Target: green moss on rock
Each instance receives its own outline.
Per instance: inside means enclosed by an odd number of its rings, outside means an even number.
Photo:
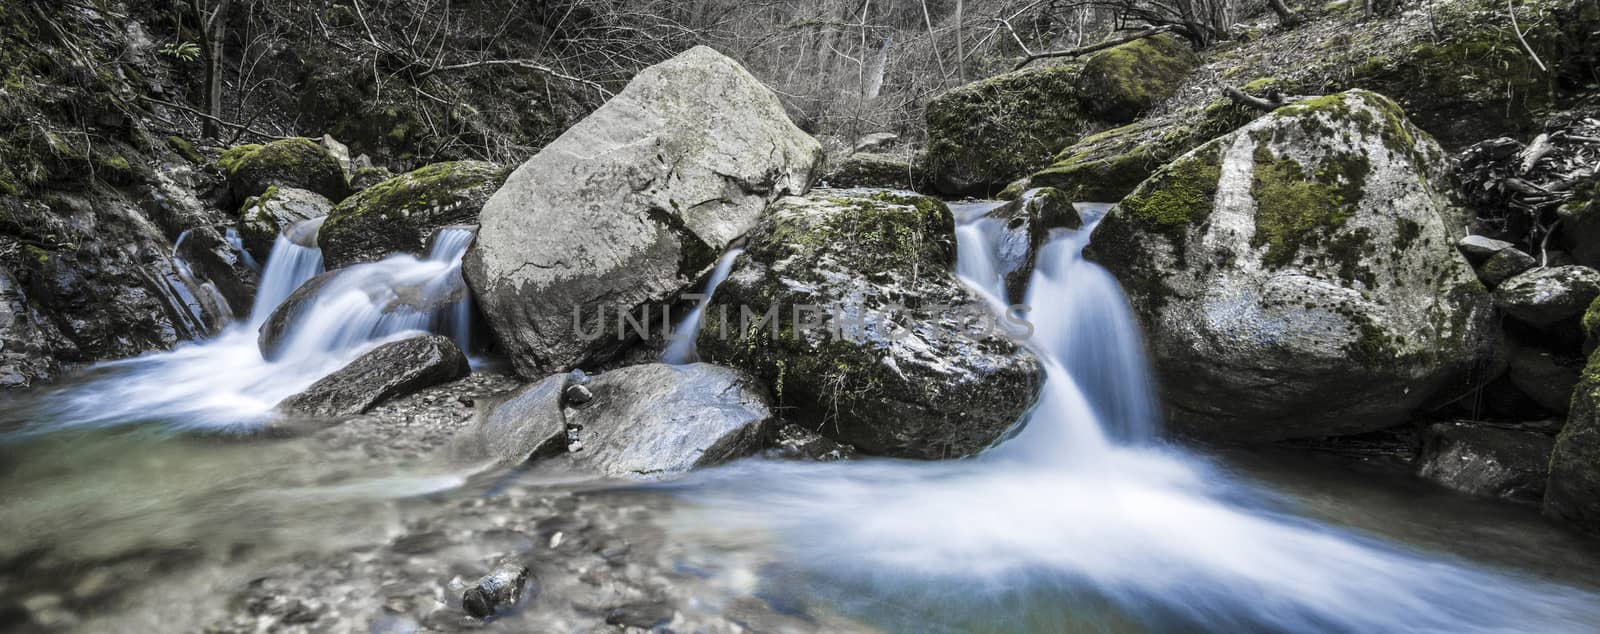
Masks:
[[[1160,35],[1129,42],[1095,54],[1087,60],[1077,83],[1085,110],[1106,121],[1121,123],[1131,122],[1140,114],[1173,95],[1182,82],[1199,64],[1199,58],[1184,41],[1169,35]]]
[[[1055,66],[1015,71],[955,88],[931,100],[925,110],[929,139],[926,168],[935,189],[946,194],[985,194],[997,191],[1010,182],[1048,164],[1053,154],[1077,139],[1089,125],[1078,110],[1077,66]]]
[[[274,185],[292,187],[309,190],[333,200],[343,200],[349,189],[343,169],[337,159],[317,142],[306,138],[296,137],[263,144],[249,144],[236,146],[223,151],[217,165],[227,176],[231,192],[237,201],[257,194]]]
[[[505,179],[507,171],[491,163],[476,161],[457,161],[430,165],[377,183],[338,203],[322,226],[318,241],[330,268],[357,262],[374,260],[395,252],[419,253],[430,234],[439,227],[456,224],[474,224],[483,205]]]
[[[1220,175],[1222,146],[1213,142],[1160,169],[1122,201],[1121,207],[1126,219],[1146,231],[1165,236],[1181,254],[1191,228],[1202,224],[1212,213]]]

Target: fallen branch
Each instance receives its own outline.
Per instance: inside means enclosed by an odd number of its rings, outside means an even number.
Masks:
[[[1513,29],[1518,39],[1522,46],[1542,72],[1548,72],[1548,69],[1524,37],[1524,33],[1518,24],[1512,0],[1507,0],[1507,7]]]
[[[291,137],[270,134],[253,129],[248,126],[227,121],[191,107],[142,95],[137,95],[138,98],[156,104],[181,110],[214,122],[220,125],[239,131],[252,134],[267,139],[276,140],[285,139]]]
[[[1254,97],[1233,86],[1226,86],[1223,91],[1226,96],[1235,103],[1255,109],[1269,112],[1281,107],[1306,98],[1301,96],[1289,97],[1283,95],[1274,88],[1264,97]]]
[[[615,95],[596,82],[562,73],[546,66],[524,59],[508,59],[506,60],[486,60],[439,66],[434,67],[424,71],[419,75],[419,79],[438,72],[467,69],[486,66],[513,66],[535,71],[551,77],[588,86],[594,89],[607,99]]]
[[[1536,164],[1553,149],[1549,134],[1540,134],[1534,140],[1520,155],[1520,174],[1526,174],[1532,171]]]
[[[1137,40],[1173,31],[1175,27],[1167,25],[1148,29],[1120,37],[1107,40],[1091,45],[1065,50],[1043,52],[1030,54],[1014,66],[1012,70],[1019,70],[1031,63],[1040,59],[1067,57],[1076,57],[1121,45]]]

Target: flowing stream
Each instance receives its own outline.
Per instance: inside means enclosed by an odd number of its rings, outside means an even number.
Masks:
[[[324,280],[312,223],[289,228],[268,257],[253,314],[211,339],[96,367],[77,381],[18,402],[7,419],[24,422],[0,442],[0,531],[17,537],[0,547],[0,610],[14,594],[22,606],[64,601],[87,611],[80,630],[202,630],[202,624],[256,618],[235,599],[196,593],[200,587],[256,589],[277,582],[328,597],[318,627],[416,632],[431,604],[447,606],[460,581],[509,546],[538,556],[543,594],[525,613],[489,625],[502,631],[573,631],[595,625],[594,612],[563,606],[605,605],[618,581],[595,577],[597,568],[662,580],[682,620],[704,611],[760,631],[1019,632],[1096,631],[1589,632],[1600,624],[1595,542],[1546,526],[1529,510],[1437,492],[1426,485],[1252,454],[1217,457],[1164,443],[1140,333],[1116,281],[1080,254],[1105,206],[1082,205],[1083,230],[1057,230],[1039,255],[1027,292],[1028,346],[1048,370],[1039,400],[1011,437],[974,459],[939,462],[869,459],[823,464],[748,459],[660,484],[603,488],[521,471],[478,477],[422,461],[383,459],[391,444],[424,456],[445,442],[417,421],[353,421],[301,440],[213,440],[213,434],[171,434],[175,430],[242,432],[262,429],[274,405],[378,343],[422,329],[445,333],[472,349],[472,307],[459,268],[472,231],[453,227],[437,234],[425,259],[402,255],[346,268]],[[995,310],[1005,310],[998,262],[1001,232],[986,203],[957,205],[958,275]],[[262,358],[256,332],[295,289],[320,284],[291,320],[275,361]],[[428,397],[425,411],[457,433],[471,415]],[[624,536],[633,544],[626,567],[608,566],[596,556]],[[738,257],[737,249],[719,259],[704,291],[710,295]],[[693,336],[668,350],[667,362],[693,359]],[[691,335],[704,300],[677,329]],[[109,575],[118,591],[82,589]]]

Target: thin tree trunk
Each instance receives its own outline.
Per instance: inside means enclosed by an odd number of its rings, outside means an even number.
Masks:
[[[206,110],[210,118],[204,120],[202,134],[209,138],[217,138],[220,134],[218,122],[224,120],[222,109],[222,90],[224,33],[226,22],[226,14],[233,0],[219,0],[216,6],[209,15],[202,12],[198,16],[202,23],[202,36],[205,53],[205,76]],[[201,5],[198,1],[194,4],[198,10]]]
[[[957,54],[957,58],[956,63],[958,80],[965,84],[965,62],[966,58],[964,50],[963,12],[964,6],[963,0],[956,0],[954,13],[956,34]]]
[[[1295,26],[1301,22],[1301,18],[1297,13],[1288,7],[1284,0],[1267,0],[1267,4],[1278,17],[1282,25],[1289,27]]]

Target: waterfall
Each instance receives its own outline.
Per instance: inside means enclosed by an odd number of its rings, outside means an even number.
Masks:
[[[787,582],[886,624],[888,631],[926,631],[929,622],[980,623],[995,631],[1036,631],[1042,618],[1061,619],[1045,629],[1101,628],[1136,631],[1514,631],[1583,632],[1600,622],[1600,596],[1468,564],[1302,518],[1278,496],[1232,477],[1180,448],[1154,442],[1159,416],[1140,333],[1118,284],[1104,269],[1080,256],[1106,206],[1079,205],[1083,230],[1055,230],[1036,260],[1026,296],[1033,333],[1025,342],[1047,371],[1038,402],[1007,440],[973,460],[937,462],[871,460],[818,464],[750,460],[695,474],[670,487],[699,504],[683,530],[718,532],[733,540],[772,534]],[[956,205],[959,276],[994,306],[1002,296],[995,236],[983,215],[988,207]],[[1115,628],[1094,620],[1110,608]],[[1058,616],[1037,617],[1039,609],[1055,610]]]
[[[276,240],[261,277],[251,315],[209,340],[186,342],[172,350],[98,364],[79,381],[41,394],[33,433],[68,427],[94,427],[153,422],[175,429],[250,432],[269,422],[275,405],[381,343],[425,330],[449,334],[466,351],[471,350],[473,305],[461,272],[461,260],[474,235],[474,228],[447,227],[434,236],[426,258],[397,254],[380,261],[349,266],[332,276],[292,316],[276,360],[265,360],[258,345],[258,330],[288,296],[322,271],[322,257],[315,241],[321,218],[289,226]]]
[[[278,305],[305,282],[323,272],[323,261],[321,252],[315,242],[325,216],[296,223],[288,227],[276,238],[265,269],[261,275],[250,315],[250,324],[257,326],[264,322]]]
[[[730,272],[734,262],[745,249],[733,248],[722,255],[716,263],[695,307],[673,330],[670,342],[660,358],[663,363],[674,365],[681,365],[699,361],[695,342],[704,310],[709,304],[717,288],[726,278]]]

